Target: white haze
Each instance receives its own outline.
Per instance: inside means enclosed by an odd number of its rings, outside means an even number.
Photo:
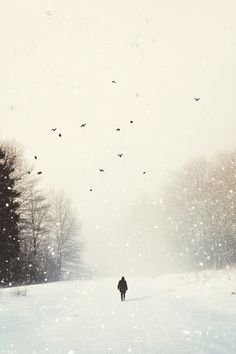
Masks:
[[[193,156],[212,155],[218,151],[235,147],[236,57],[235,45],[236,37],[236,4],[234,0],[225,2],[209,0],[191,1],[186,0],[140,1],[83,1],[41,0],[37,2],[30,0],[15,1],[11,0],[0,4],[1,49],[0,64],[0,139],[15,139],[23,144],[27,159],[34,164],[33,156],[37,155],[36,170],[43,170],[42,182],[47,188],[62,189],[69,194],[80,213],[86,245],[85,261],[100,274],[126,273],[132,270],[133,274],[149,269],[152,260],[139,255],[134,243],[127,254],[127,243],[129,239],[129,217],[132,213],[132,208],[144,198],[156,200],[159,190],[167,175]],[[50,132],[53,127],[59,128],[56,133]],[[149,247],[156,247],[155,238]],[[81,123],[87,123],[86,128],[80,128]],[[199,102],[194,101],[194,97],[201,97]],[[118,152],[125,155],[121,158],[117,157]],[[103,168],[105,172],[99,174],[99,168]],[[60,131],[63,138],[57,137]],[[114,131],[119,127],[121,132]]]

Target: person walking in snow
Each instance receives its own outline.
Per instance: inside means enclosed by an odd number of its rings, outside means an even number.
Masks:
[[[127,283],[124,277],[124,275],[119,282],[117,287],[121,294],[121,301],[125,301],[125,296],[126,292],[128,289]]]

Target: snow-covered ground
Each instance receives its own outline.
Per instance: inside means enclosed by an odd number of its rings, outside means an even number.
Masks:
[[[197,280],[194,274],[178,275],[169,275],[151,279],[135,278],[127,279],[129,288],[126,302],[121,302],[116,286],[119,279],[107,279],[87,280],[34,286],[28,287],[27,296],[12,296],[12,289],[2,289],[0,293],[0,352],[5,354],[12,353],[28,354],[34,353],[77,354],[177,354],[215,354],[219,353],[236,354],[236,295],[231,295],[236,287],[236,273],[219,272],[213,276],[202,275]]]

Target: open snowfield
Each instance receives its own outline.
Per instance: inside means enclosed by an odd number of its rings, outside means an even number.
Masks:
[[[231,294],[236,286],[236,275],[224,272],[220,272],[208,278],[202,275],[198,281],[194,274],[182,275],[168,275],[152,279],[134,278],[127,278],[129,289],[126,302],[121,302],[116,286],[119,279],[106,279],[88,280],[33,286],[28,287],[27,296],[12,296],[12,289],[2,289],[0,293],[0,353],[9,354],[49,353],[78,354],[178,354],[236,354],[236,295]]]

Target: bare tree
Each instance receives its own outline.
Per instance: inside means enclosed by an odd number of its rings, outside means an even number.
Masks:
[[[53,249],[55,260],[55,280],[58,280],[64,277],[66,272],[69,276],[69,274],[78,274],[79,265],[81,260],[81,252],[82,244],[80,234],[80,225],[75,211],[71,206],[70,199],[66,197],[63,193],[57,194],[53,193],[51,200],[52,226],[51,236],[53,240]]]
[[[44,192],[37,188],[37,180],[28,180],[27,186],[27,190],[25,191],[21,206],[21,247],[24,259],[26,263],[28,281],[31,283],[43,281],[43,279],[47,279],[47,268],[50,248],[49,245],[49,235],[51,224],[50,205]]]
[[[162,221],[165,226],[165,232],[172,237],[177,246],[179,255],[182,256],[186,263],[190,261],[192,268],[197,269],[212,267],[216,268],[221,267],[236,261],[235,205],[236,189],[235,174],[236,176],[236,152],[220,154],[216,158],[209,161],[203,159],[196,159],[189,162],[178,171],[167,185],[163,194],[163,206],[162,210],[163,214]]]
[[[231,151],[218,154],[214,162],[211,172],[212,190],[210,202],[211,212],[217,236],[217,265],[220,267],[236,262],[236,216],[235,212],[236,196],[236,151]]]

